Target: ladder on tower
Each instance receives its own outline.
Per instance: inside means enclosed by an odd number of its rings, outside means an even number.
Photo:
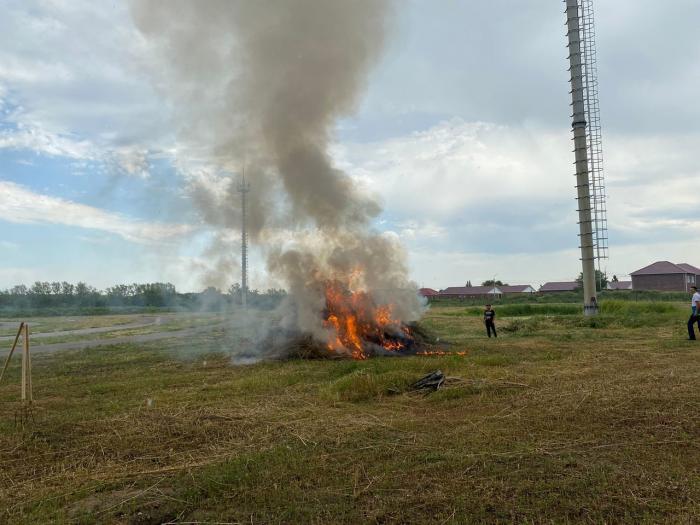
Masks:
[[[596,58],[595,31],[593,0],[579,0],[580,4],[581,49],[582,59],[582,76],[584,92],[584,104],[587,127],[587,140],[589,171],[589,183],[591,204],[594,251],[597,268],[602,278],[603,273],[602,262],[608,258],[607,194],[605,185],[599,100],[598,95],[598,75]]]

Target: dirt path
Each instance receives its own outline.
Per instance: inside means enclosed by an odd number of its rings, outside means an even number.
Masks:
[[[64,330],[48,332],[32,332],[30,327],[30,339],[38,339],[54,337],[71,336],[87,335],[118,331],[122,330],[143,328],[155,325],[163,325],[172,322],[172,318],[156,316],[144,316],[136,320],[126,324],[120,324],[104,327],[99,327],[69,330]],[[0,342],[14,340],[14,335],[8,336],[0,336]],[[13,327],[17,327],[19,323],[13,323]]]
[[[127,343],[141,343],[159,340],[193,336],[199,333],[207,332],[211,330],[211,326],[206,326],[179,330],[159,332],[101,339],[74,341],[32,346],[32,353],[37,353],[52,352],[64,350],[77,350],[99,346],[111,345]]]

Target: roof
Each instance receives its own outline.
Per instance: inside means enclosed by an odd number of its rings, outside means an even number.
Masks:
[[[429,288],[420,288],[419,290],[419,294],[423,296],[434,296],[439,295],[439,292],[433,289]]]
[[[534,288],[530,285],[503,285],[498,288],[504,293],[510,293],[527,292],[528,288],[534,290]]]
[[[687,263],[679,263],[676,265],[684,269],[689,273],[693,273],[697,275],[700,275],[700,268],[698,268],[694,266]]]
[[[632,281],[619,281],[615,282],[611,281],[607,283],[607,289],[612,290],[631,290],[632,288]]]
[[[541,292],[568,291],[574,291],[579,287],[579,283],[576,281],[568,281],[564,282],[548,282],[541,286],[539,290]]]
[[[630,274],[633,276],[648,275],[684,274],[689,273],[687,269],[668,261],[657,261]]]
[[[501,290],[497,287],[489,286],[476,286],[472,287],[449,287],[445,289],[440,291],[440,295],[461,295],[465,296],[474,295],[501,294]]]

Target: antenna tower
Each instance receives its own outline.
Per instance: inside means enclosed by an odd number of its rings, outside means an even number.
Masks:
[[[247,308],[248,274],[248,248],[247,225],[247,195],[250,191],[250,184],[246,181],[244,171],[238,185],[238,191],[241,196],[241,300],[243,308]]]
[[[584,295],[584,313],[591,316],[597,312],[597,299],[595,277],[596,262],[600,270],[600,261],[606,257],[608,247],[606,201],[602,160],[602,145],[599,110],[595,41],[592,0],[565,0],[566,10],[572,104],[573,112],[572,121],[576,173],[577,200]]]

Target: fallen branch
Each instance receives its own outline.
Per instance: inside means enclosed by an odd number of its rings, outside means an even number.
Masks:
[[[425,376],[411,385],[410,388],[412,390],[431,390],[436,391],[442,386],[445,381],[445,376],[441,370],[437,370],[430,373]]]

